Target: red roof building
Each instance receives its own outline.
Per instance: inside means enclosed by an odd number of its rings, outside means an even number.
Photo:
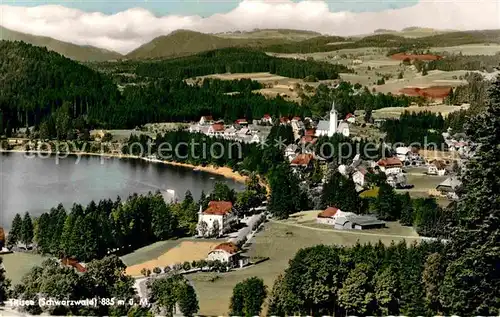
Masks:
[[[280,119],[280,123],[285,124],[290,122],[289,118],[285,117],[281,117]]]
[[[313,155],[311,154],[299,154],[292,160],[290,164],[291,166],[302,167],[309,167],[313,159]]]
[[[347,119],[351,118],[355,116],[351,113],[348,113],[345,118],[345,120],[349,120]]]
[[[208,205],[208,207],[203,213],[203,214],[210,215],[225,215],[231,212],[233,206],[232,202],[228,201],[210,201]]]
[[[317,129],[306,129],[305,132],[305,136],[315,136],[316,130]]]
[[[220,132],[224,131],[224,124],[220,123],[214,123],[216,124],[212,124],[212,131],[215,132]]]
[[[212,251],[217,250],[221,250],[226,252],[230,254],[235,254],[239,252],[239,249],[234,243],[230,242],[225,242],[216,246]]]
[[[320,218],[330,218],[334,216],[339,210],[338,208],[334,207],[329,207],[323,211],[319,213],[317,217]]]
[[[84,273],[87,271],[85,267],[76,260],[75,259],[67,258],[63,258],[62,260],[61,258],[61,263],[66,266],[70,266],[74,268],[80,273]]]
[[[390,157],[388,158],[387,158],[379,160],[377,164],[380,166],[385,167],[402,167],[403,164],[402,163],[398,158],[394,157]]]
[[[271,119],[271,116],[268,114],[266,114],[262,117],[265,119]]]
[[[235,123],[240,124],[248,124],[248,121],[244,118],[242,119],[237,119],[235,122]]]

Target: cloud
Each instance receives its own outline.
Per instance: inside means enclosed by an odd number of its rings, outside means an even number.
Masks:
[[[158,17],[149,11],[141,8],[136,8],[109,15],[98,12],[87,12],[56,5],[47,5],[35,7],[0,5],[0,25],[13,30],[30,34],[47,36],[81,45],[90,45],[126,53],[158,36],[167,34],[177,29],[186,29],[208,33],[213,33],[240,30],[251,30],[255,28],[282,28],[310,30],[333,35],[347,35],[366,34],[380,28],[395,29],[416,26],[444,29],[469,30],[474,29],[500,29],[500,0],[478,0],[474,1],[456,0],[422,0],[414,6],[377,12],[354,13],[350,12],[330,12],[327,3],[323,1],[302,1],[297,3],[287,0],[280,1],[264,0],[244,0],[232,11],[222,14],[215,14],[209,17],[171,15]]]

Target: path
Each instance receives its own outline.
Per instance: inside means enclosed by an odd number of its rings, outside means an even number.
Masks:
[[[399,235],[385,234],[373,233],[363,232],[359,230],[354,231],[350,230],[345,230],[322,228],[318,228],[305,225],[298,224],[292,223],[288,223],[281,221],[271,219],[270,222],[285,225],[308,229],[313,230],[327,232],[335,232],[343,234],[348,234],[362,236],[373,236],[380,237],[399,238],[406,239],[429,240],[433,240],[434,238],[425,237],[417,236],[407,236]]]

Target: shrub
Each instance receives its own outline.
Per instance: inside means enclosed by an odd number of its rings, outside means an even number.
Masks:
[[[151,274],[151,270],[146,268],[144,268],[141,270],[141,274],[146,277],[149,277]]]
[[[182,269],[186,271],[190,270],[191,268],[191,263],[189,261],[185,261],[182,265]]]
[[[165,274],[166,273],[169,273],[171,271],[171,267],[169,266],[165,266],[163,270]]]
[[[159,274],[163,271],[158,267],[154,267],[156,268],[153,268],[153,273],[158,274]]]

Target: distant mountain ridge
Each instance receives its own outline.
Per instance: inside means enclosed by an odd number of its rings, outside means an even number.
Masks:
[[[210,34],[186,30],[177,30],[167,35],[158,37],[127,54],[125,58],[134,59],[143,59],[158,58],[177,57],[189,55],[211,50],[232,47],[252,47],[256,48],[265,47],[277,43],[282,44],[296,42],[321,35],[315,32],[309,31],[278,29],[266,29],[246,32],[233,32],[214,34]]]
[[[48,50],[56,52],[64,56],[77,61],[105,61],[123,58],[123,56],[116,52],[92,46],[83,46],[57,40],[53,38],[22,33],[5,28],[0,25],[0,40],[13,41],[22,41],[35,46],[46,47]]]

